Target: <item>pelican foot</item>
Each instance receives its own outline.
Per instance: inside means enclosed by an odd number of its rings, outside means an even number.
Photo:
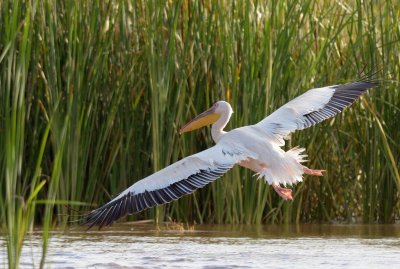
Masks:
[[[316,176],[323,176],[323,172],[327,171],[325,170],[314,170],[306,167],[305,166],[303,170],[304,172],[304,173],[309,175]]]
[[[293,200],[292,194],[292,190],[290,189],[284,188],[280,186],[277,184],[273,183],[272,186],[274,189],[278,194],[281,197],[285,200]]]

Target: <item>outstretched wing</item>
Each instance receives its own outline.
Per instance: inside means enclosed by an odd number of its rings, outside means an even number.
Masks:
[[[95,225],[103,226],[111,223],[124,215],[136,213],[148,208],[167,203],[178,199],[184,195],[192,193],[197,189],[203,187],[212,181],[216,180],[233,167],[239,161],[247,159],[244,153],[226,146],[217,144],[211,148],[185,158],[143,179],[134,184],[108,203],[103,206],[92,211],[87,215],[84,223],[89,225],[88,230]]]
[[[329,86],[321,88],[312,89],[299,96],[281,107],[264,119],[255,125],[264,131],[275,136],[279,145],[283,145],[285,137],[296,130],[301,130],[310,127],[343,111],[347,107],[351,105],[356,99],[368,89],[376,87],[380,84],[376,82],[367,80],[368,81],[359,81],[346,84]]]

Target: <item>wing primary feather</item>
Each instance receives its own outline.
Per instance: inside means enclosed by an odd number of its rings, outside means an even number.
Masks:
[[[313,116],[316,120],[317,123],[322,121],[325,119],[323,118],[318,114],[320,113],[314,113]]]
[[[182,190],[183,194],[188,194],[192,192],[192,189],[191,189],[182,182],[177,182],[176,184],[177,188],[180,188]]]
[[[198,176],[199,180],[200,180],[205,183],[205,185],[209,183],[210,181],[210,179],[204,175],[202,174],[198,174]]]
[[[329,115],[334,116],[336,113],[341,112],[339,111],[333,107],[329,105],[328,104],[325,108],[325,110],[326,110],[331,114]]]
[[[330,102],[329,105],[330,106],[337,110],[338,111],[334,114],[339,113],[342,111],[342,108],[343,110],[342,106],[339,105],[334,102]]]
[[[126,199],[127,196],[124,196],[118,204],[118,205],[114,211],[116,212],[115,216],[113,215],[110,216],[111,220],[110,219],[110,223],[115,219],[120,218],[118,217],[122,215],[123,213],[124,215],[124,206]],[[109,225],[108,223],[107,225]]]
[[[92,226],[96,224],[97,223],[101,223],[101,218],[102,220],[103,215],[107,210],[109,208],[104,208],[104,209],[97,211],[95,211],[93,217],[92,221],[93,225]]]
[[[328,111],[324,109],[324,110],[319,111],[318,113],[322,115],[324,119],[330,118],[332,115],[328,112],[330,111]]]
[[[314,125],[318,122],[317,121],[313,116],[313,114],[308,114],[310,115],[306,115],[311,122],[313,126]]]
[[[358,92],[339,91],[337,91],[333,94],[337,97],[342,98],[342,97],[347,98],[355,99],[359,97],[360,95],[360,93]]]
[[[168,188],[158,190],[156,190],[165,194],[169,202],[170,201],[175,200],[179,198],[179,194],[178,196],[170,187],[166,187]]]
[[[137,197],[134,193],[132,196],[132,204],[133,212],[139,212],[139,207]]]
[[[101,229],[103,227],[108,215],[114,207],[114,205],[110,207],[105,210],[106,214],[105,213],[104,217],[101,218],[101,222],[99,224],[99,229]]]
[[[350,103],[346,101],[337,99],[333,99],[335,100],[331,100],[330,103],[335,103],[341,107],[342,109],[349,105]]]
[[[152,207],[157,204],[156,202],[153,198],[151,194],[151,192],[147,191],[144,192],[145,196],[147,203],[146,202],[147,208]]]
[[[165,192],[166,191],[173,196],[171,196],[172,198],[172,200],[176,200],[180,198],[178,197],[181,197],[180,192],[176,192],[174,188],[173,190],[174,185],[173,187],[172,185],[167,188],[165,188]]]
[[[154,205],[152,205],[150,200],[149,199],[148,195],[148,191],[144,191],[146,192],[142,193],[142,203],[144,206],[145,207],[141,210],[143,210],[147,208],[150,208]]]
[[[343,110],[346,105],[336,101],[332,101],[328,104],[330,104],[338,109],[339,109],[340,112],[343,111]]]
[[[220,176],[220,174],[212,171],[208,171],[208,173],[210,176],[211,177]]]
[[[142,211],[145,207],[143,199],[143,193],[141,193],[137,195],[137,201],[138,209],[137,213],[138,212]]]
[[[200,187],[196,186],[197,185],[193,183],[193,178],[191,178],[187,180],[183,183],[186,184],[187,184],[190,189],[192,189],[192,191],[193,191],[199,188]]]
[[[330,112],[334,114],[332,115],[337,115],[335,114],[342,112],[337,108],[335,107],[330,104],[329,104],[324,108],[326,109],[330,111],[332,111]]]
[[[94,226],[95,224],[96,226],[96,222],[99,217],[97,214],[97,212],[93,211],[89,214],[91,215],[86,219],[84,224],[89,224],[88,228],[86,229],[88,230]]]
[[[307,116],[306,114],[305,119],[305,127],[309,127],[313,124],[312,123],[308,117]]]
[[[183,191],[179,188],[178,188],[176,184],[173,184],[168,187],[172,190],[170,191],[172,191],[177,195],[177,199],[178,198],[184,195],[186,193]]]
[[[118,218],[118,217],[121,213],[121,209],[124,197],[123,199],[122,197],[121,201],[116,204],[114,209],[110,208],[112,211],[108,218],[104,223],[106,226],[112,223],[112,221]]]
[[[128,206],[128,214],[130,214],[134,213],[133,204],[133,196],[130,191],[128,194],[129,199],[128,197],[128,201],[129,200],[127,204]]]
[[[349,97],[342,95],[337,95],[335,99],[336,100],[343,100],[343,101],[351,103],[355,101],[355,98]]]
[[[165,192],[165,189],[160,189],[155,191],[160,198],[162,202],[160,204],[168,203],[169,202],[173,199],[168,196]]]
[[[150,194],[157,205],[163,204],[164,203],[162,199],[161,198],[161,197],[157,191],[151,191]]]
[[[120,213],[121,211],[120,215],[125,215],[127,212],[127,201],[129,197],[128,195],[130,194],[128,193],[123,200],[123,203],[121,204]]]
[[[102,224],[101,227],[99,225],[99,229],[105,225],[110,225],[108,224],[112,223],[114,216],[118,216],[120,212],[121,203],[117,203],[114,207],[113,209],[112,206],[105,216]]]
[[[201,181],[197,175],[193,176],[191,176],[190,179],[191,183],[195,185],[198,188],[202,187],[204,185]]]

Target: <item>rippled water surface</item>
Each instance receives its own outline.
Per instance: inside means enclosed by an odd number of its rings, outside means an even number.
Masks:
[[[73,229],[66,232],[57,231],[53,233],[47,259],[49,267],[54,268],[193,268],[382,268],[400,268],[400,225],[311,225],[289,226],[228,226],[224,225],[185,227],[177,225],[168,225],[156,226],[152,224],[125,224],[98,231],[85,232],[80,229]],[[38,268],[41,252],[41,234],[36,233],[26,242],[21,260],[21,268]],[[5,239],[0,237],[0,266],[6,266],[5,262],[6,258]]]

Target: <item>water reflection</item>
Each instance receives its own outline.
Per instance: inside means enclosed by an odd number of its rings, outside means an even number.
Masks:
[[[350,238],[350,237],[365,238],[400,237],[400,225],[350,225],[312,224],[290,225],[198,225],[194,226],[173,224],[157,226],[150,224],[119,224],[121,225],[112,226],[100,231],[92,230],[84,236],[100,234],[106,234],[112,236],[131,234],[137,234],[159,236],[167,236],[171,235],[184,234],[188,236],[193,235],[197,235],[205,237],[213,237],[217,236],[230,237],[270,238],[314,237],[343,237]],[[74,232],[80,233],[80,229],[76,231],[70,230],[69,233]]]
[[[342,267],[357,268],[400,268],[400,225],[239,225],[200,225],[192,226],[172,224],[157,226],[150,224],[121,224],[99,231],[84,232],[81,228],[71,229],[65,232],[56,230],[51,240],[48,261],[52,268],[189,268],[263,268],[267,266],[273,268],[313,268],[317,267],[332,268]],[[23,252],[21,263],[22,268],[38,267],[41,250],[40,232],[36,232],[26,243]],[[6,254],[4,238],[0,238],[0,260],[5,262]],[[1,261],[0,266],[6,264]]]

